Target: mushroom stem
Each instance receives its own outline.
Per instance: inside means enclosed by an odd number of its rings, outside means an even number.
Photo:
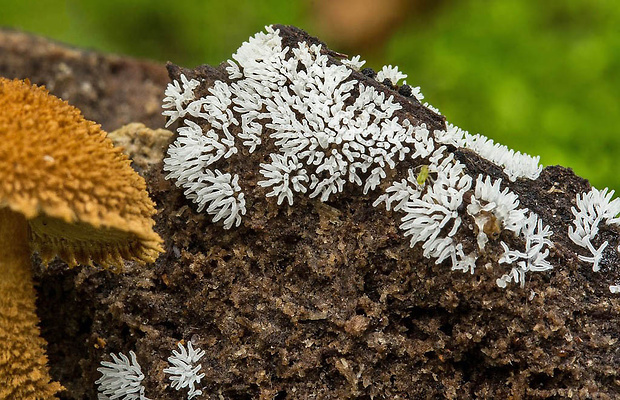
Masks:
[[[38,326],[38,318],[36,314],[35,295],[31,270],[28,223],[24,216],[14,212],[7,208],[0,208],[0,399],[55,399],[54,394],[63,389],[57,382],[51,382],[45,352],[46,342],[41,338]]]

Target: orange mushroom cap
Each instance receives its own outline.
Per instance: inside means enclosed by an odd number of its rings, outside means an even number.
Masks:
[[[70,265],[98,263],[107,266],[121,266],[124,259],[151,263],[162,250],[162,240],[153,230],[155,208],[146,191],[145,181],[130,166],[130,160],[112,142],[98,124],[85,119],[79,110],[49,93],[46,89],[23,81],[0,78],[0,206],[24,215],[30,224],[31,243],[46,262],[57,255]]]

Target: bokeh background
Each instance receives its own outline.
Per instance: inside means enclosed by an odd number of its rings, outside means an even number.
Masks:
[[[451,0],[252,0],[214,1],[182,0],[167,1],[149,0],[48,0],[32,1],[0,0],[0,26],[25,30],[81,47],[174,63],[189,67],[205,63],[218,64],[228,58],[244,40],[269,23],[294,24],[321,38],[332,48],[351,56],[361,54],[367,66],[378,69],[385,64],[398,65],[408,76],[408,83],[422,88],[426,100],[439,109],[449,121],[472,133],[481,133],[514,149],[541,157],[543,165],[559,164],[571,167],[598,187],[620,188],[620,20],[620,1],[616,0]]]

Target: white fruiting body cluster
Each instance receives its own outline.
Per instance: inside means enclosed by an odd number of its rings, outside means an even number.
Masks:
[[[145,377],[133,351],[129,351],[131,360],[123,354],[111,354],[113,362],[103,361],[97,370],[102,373],[102,377],[95,382],[98,387],[98,400],[148,400],[145,396],[145,388],[141,382]],[[164,369],[163,372],[170,375],[171,387],[176,390],[188,389],[187,399],[190,400],[204,393],[195,387],[206,374],[199,373],[202,368],[198,361],[207,353],[199,348],[194,349],[193,344],[189,341],[186,348],[179,342],[179,351],[174,350],[168,360],[170,367]]]
[[[500,191],[501,178],[492,183],[490,177],[479,175],[476,182],[474,196],[467,208],[467,212],[473,217],[479,231],[477,239],[479,249],[483,249],[488,239],[485,230],[489,223],[492,229],[497,222],[503,228],[523,237],[525,244],[523,251],[511,249],[504,241],[499,242],[505,251],[499,260],[500,265],[504,263],[511,265],[511,271],[495,281],[497,285],[504,288],[509,281],[519,282],[522,288],[525,283],[525,273],[530,271],[541,272],[552,268],[551,264],[546,260],[552,243],[549,238],[552,234],[549,227],[544,225],[541,219],[534,213],[522,208],[517,208],[519,204],[518,196],[507,189]]]
[[[407,74],[402,73],[397,66],[388,65],[382,67],[382,69],[378,71],[376,75],[376,81],[381,82],[388,78],[392,85],[397,85],[400,80],[407,78]]]
[[[516,152],[481,135],[472,135],[449,123],[447,129],[430,132],[424,124],[418,125],[396,114],[402,107],[389,92],[359,81],[351,74],[365,65],[359,56],[341,62],[330,60],[320,45],[299,42],[294,48],[283,47],[279,32],[268,26],[265,31],[258,33],[243,44],[227,63],[228,82],[216,81],[204,97],[196,98],[195,91],[202,83],[182,75],[167,88],[163,106],[169,124],[181,119],[177,140],[170,146],[163,168],[200,210],[206,210],[215,222],[222,220],[225,229],[240,225],[247,210],[243,183],[234,171],[235,157],[255,152],[266,143],[275,150],[266,156],[258,171],[261,177],[257,183],[279,204],[294,205],[296,196],[305,195],[327,201],[343,191],[346,185],[358,185],[366,195],[380,188],[373,204],[401,214],[401,228],[412,246],[421,245],[424,255],[439,263],[449,259],[454,270],[473,273],[480,255],[486,252],[490,235],[512,235],[521,239],[513,250],[501,239],[503,253],[496,263],[509,265],[510,271],[496,281],[501,288],[511,281],[524,285],[526,272],[552,269],[548,259],[552,232],[537,215],[519,205],[518,197],[499,179],[492,182],[490,177],[481,175],[475,181],[451,152],[451,146],[467,148],[502,168],[509,181],[538,178],[542,170],[539,158]],[[571,239],[591,252],[593,257],[579,256],[583,261],[592,263],[597,268],[606,242],[595,248],[591,242],[602,216],[591,216],[590,208],[580,205]],[[407,76],[392,66],[384,66],[375,78],[379,83],[387,79],[394,85]],[[419,167],[409,168],[405,177],[388,178],[404,160]],[[474,234],[476,238],[475,246],[465,244],[461,237]],[[474,227],[462,223],[465,214],[474,220]],[[417,99],[424,98],[418,88],[412,88]],[[613,209],[619,205],[602,196]],[[422,165],[428,178],[422,176],[419,169]],[[616,220],[608,213],[608,222]],[[425,102],[427,109],[437,110]]]
[[[362,66],[365,64],[365,60],[361,60],[361,56],[360,55],[356,55],[350,59],[346,59],[342,60],[342,64],[347,66],[352,69],[358,71],[360,71]]]
[[[462,147],[470,149],[482,157],[503,168],[504,172],[512,182],[519,178],[526,178],[534,180],[538,178],[542,170],[542,165],[540,165],[540,156],[534,157],[524,153],[516,152],[504,145],[497,143],[481,134],[472,135],[449,123],[446,131],[434,131],[436,140],[441,143],[453,145],[457,147]]]
[[[265,177],[258,184],[270,189],[269,196],[277,197],[279,204],[285,200],[292,205],[294,193],[307,193],[326,202],[333,194],[342,192],[347,181],[362,186],[365,193],[376,188],[386,176],[386,168],[394,169],[415,146],[415,153],[409,157],[426,157],[434,148],[426,128],[413,126],[408,120],[401,121],[393,114],[402,107],[383,92],[350,78],[352,68],[331,62],[319,45],[308,45],[304,42],[294,49],[282,48],[281,39],[277,32],[267,26],[267,32],[258,34],[242,45],[228,62],[227,70],[231,83],[217,82],[209,89],[210,95],[196,99],[191,97],[199,82],[183,77],[169,86],[163,106],[170,123],[185,116],[184,125],[178,129],[179,137],[169,149],[163,168],[177,184],[185,189],[185,195],[214,216],[214,221],[223,219],[225,228],[240,224],[242,215],[246,213],[244,194],[236,183],[239,175],[222,174],[214,165],[233,156],[244,146],[251,154],[266,140],[263,129],[269,129],[269,138],[278,147],[278,153],[271,155],[271,163],[262,163],[260,173]],[[381,73],[395,82],[405,76],[395,67],[387,67]],[[356,67],[363,65],[359,58],[348,63]],[[359,93],[352,98],[354,89]]]
[[[520,233],[525,239],[525,248],[523,251],[517,250],[511,250],[505,242],[500,242],[505,252],[498,262],[508,264],[512,266],[511,272],[503,276],[496,281],[499,287],[505,287],[509,281],[520,282],[521,287],[524,287],[525,281],[525,273],[530,271],[535,272],[541,272],[554,268],[546,259],[549,254],[549,247],[554,246],[549,238],[554,233],[550,231],[549,226],[544,225],[541,219],[534,213],[529,213],[528,217],[520,223]]]
[[[410,243],[412,247],[421,242],[425,257],[435,257],[438,264],[449,258],[452,263],[452,269],[468,270],[473,268],[472,264],[475,260],[464,254],[461,244],[457,244],[453,238],[461,225],[461,218],[457,210],[462,203],[464,193],[470,189],[472,178],[464,173],[464,166],[455,160],[452,153],[447,153],[445,146],[440,146],[429,159],[430,163],[428,171],[437,175],[433,183],[427,182],[420,184],[417,179],[413,170],[408,171],[408,178],[392,184],[372,205],[377,206],[383,202],[389,211],[392,202],[399,201],[393,210],[405,212],[400,228],[404,230],[406,236],[411,236]]]
[[[94,383],[98,385],[98,400],[148,400],[145,396],[145,389],[142,383],[144,376],[138,363],[134,352],[130,351],[131,360],[125,355],[119,352],[118,356],[112,353],[112,362],[102,361],[101,364],[103,366],[97,369],[103,375]]]
[[[573,242],[579,246],[584,248],[590,252],[590,256],[578,255],[579,259],[587,263],[592,264],[592,269],[595,273],[599,271],[603,253],[609,244],[607,240],[596,247],[592,242],[599,233],[599,227],[601,223],[620,225],[620,198],[612,199],[614,191],[608,191],[608,187],[600,191],[593,187],[590,192],[576,195],[576,206],[571,209],[574,216],[573,225],[568,227],[568,235]],[[611,285],[609,288],[612,293],[620,293],[620,285]],[[620,245],[617,250],[620,252]]]
[[[204,373],[199,373],[202,367],[200,364],[196,365],[200,359],[207,353],[199,348],[194,349],[190,340],[186,349],[180,342],[178,345],[179,351],[172,350],[173,355],[167,359],[172,366],[163,370],[164,373],[171,375],[172,387],[178,391],[188,387],[188,400],[190,400],[197,396],[201,395],[203,391],[195,389],[195,385],[200,382],[205,375]]]
[[[164,98],[162,108],[166,109],[162,114],[169,118],[165,126],[167,127],[178,119],[184,117],[187,112],[187,105],[195,99],[194,90],[201,84],[196,80],[189,81],[185,76],[181,76],[181,85],[177,80],[167,86],[165,93],[166,97]]]

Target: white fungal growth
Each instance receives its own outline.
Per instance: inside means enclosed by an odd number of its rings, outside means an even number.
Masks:
[[[424,255],[438,263],[450,260],[453,270],[474,273],[478,257],[488,250],[490,228],[496,240],[500,232],[507,231],[524,241],[522,249],[509,249],[503,241],[504,252],[498,263],[509,264],[514,268],[497,281],[501,287],[512,281],[524,283],[525,272],[546,270],[551,267],[547,261],[550,231],[536,215],[520,207],[517,195],[501,187],[502,181],[479,175],[475,183],[462,164],[447,150],[449,146],[468,148],[502,168],[510,181],[520,178],[536,179],[542,170],[538,158],[515,152],[480,135],[472,136],[453,125],[430,133],[427,126],[398,113],[402,106],[384,85],[366,85],[355,78],[364,63],[358,56],[339,62],[329,58],[321,45],[300,42],[290,47],[283,47],[279,32],[270,26],[241,45],[225,66],[228,81],[216,81],[202,99],[194,96],[198,82],[184,77],[170,85],[164,104],[169,121],[184,117],[176,141],[169,147],[164,169],[189,199],[211,215],[214,222],[222,221],[225,229],[240,225],[246,212],[244,186],[234,168],[239,158],[269,148],[260,163],[258,186],[279,205],[285,202],[291,207],[301,193],[326,203],[351,184],[358,186],[364,194],[374,196],[373,206],[385,205],[386,209],[401,213],[401,228],[413,247],[420,245]],[[408,76],[389,64],[377,73],[375,80],[395,85]],[[463,235],[471,235],[473,229],[477,235],[477,247],[462,241]],[[467,212],[473,218],[475,227],[462,223]],[[424,99],[418,86],[411,90],[418,100]],[[440,112],[425,102],[430,111]],[[409,167],[398,167],[404,161]]]
[[[524,208],[518,208],[519,204],[518,196],[505,188],[501,191],[501,178],[492,182],[489,176],[484,177],[481,173],[477,179],[471,202],[467,207],[467,212],[474,218],[479,230],[477,237],[478,246],[482,251],[489,239],[484,227],[494,218],[498,229],[511,231],[517,236],[522,236],[525,240],[524,251],[511,249],[505,242],[501,242],[504,252],[499,260],[499,264],[506,263],[512,266],[511,272],[502,276],[497,281],[497,285],[504,289],[509,281],[519,282],[522,288],[525,282],[525,273],[531,271],[538,272],[547,270],[553,267],[547,260],[549,248],[553,244],[549,239],[552,233],[549,227],[535,214]]]
[[[189,102],[193,101],[195,97],[193,91],[199,86],[200,82],[194,79],[188,80],[185,75],[181,75],[181,84],[176,80],[169,84],[166,89],[162,107],[166,110],[161,113],[169,118],[165,126],[167,127],[179,118],[185,117],[186,111],[186,106]]]
[[[145,378],[137,361],[135,352],[130,351],[131,360],[125,355],[120,352],[117,356],[111,352],[112,362],[104,361],[100,362],[102,366],[96,370],[103,374],[95,383],[98,387],[98,400],[149,400],[144,396],[145,389],[141,382]]]
[[[549,248],[553,245],[549,238],[553,233],[547,225],[543,225],[542,221],[535,213],[530,213],[528,217],[524,220],[521,229],[521,233],[525,238],[525,248],[523,251],[510,249],[502,240],[501,244],[504,249],[504,253],[498,262],[512,265],[511,272],[504,275],[496,281],[497,285],[503,288],[511,281],[515,282],[519,282],[521,287],[524,287],[525,281],[525,274],[530,271],[535,272],[542,272],[553,268],[551,264],[546,259],[549,254]]]
[[[421,242],[424,256],[436,258],[436,263],[440,263],[444,260],[450,258],[452,262],[452,269],[467,270],[473,270],[472,260],[475,262],[475,256],[465,256],[461,244],[456,243],[454,237],[461,224],[461,218],[458,212],[458,208],[462,203],[464,193],[470,189],[472,181],[471,177],[463,173],[463,165],[453,159],[452,153],[439,163],[433,163],[432,169],[436,172],[437,176],[433,183],[427,186],[423,192],[418,190],[413,182],[413,177],[392,186],[390,193],[395,193],[376,201],[385,201],[388,208],[391,201],[399,201],[397,208],[405,213],[401,220],[400,228],[404,230],[405,236],[411,236],[410,243],[412,247]],[[436,158],[442,155],[444,148],[440,148],[435,152]]]
[[[400,181],[395,181],[387,188],[385,193],[377,198],[373,204],[376,208],[380,203],[385,203],[386,210],[391,210],[393,201],[399,203],[393,207],[394,211],[399,211],[411,200],[420,197],[421,193],[418,188],[417,179],[413,170],[409,168],[407,179],[403,179]]]
[[[425,98],[421,90],[420,86],[410,86],[412,91],[411,95],[414,97],[419,101],[424,99]],[[403,81],[403,85],[407,85],[407,81]]]
[[[464,147],[472,150],[482,157],[502,167],[504,172],[512,182],[519,178],[537,179],[542,170],[542,165],[540,165],[540,156],[533,157],[527,154],[509,149],[507,146],[497,143],[481,134],[472,135],[449,123],[445,131],[434,131],[434,136],[439,143],[450,144],[459,147]]]
[[[388,65],[382,67],[382,69],[377,72],[376,79],[378,82],[382,82],[386,79],[389,79],[392,85],[398,85],[398,82],[402,79],[407,78],[407,74],[402,73],[397,66]]]
[[[194,349],[190,340],[185,348],[180,342],[178,345],[180,351],[172,350],[173,355],[168,358],[168,361],[171,366],[163,370],[163,372],[170,375],[171,387],[178,391],[187,388],[188,390],[188,400],[190,400],[197,396],[202,395],[202,391],[197,389],[195,385],[200,383],[201,379],[206,375],[198,372],[202,369],[201,364],[197,364],[200,359],[207,353],[199,348]]]
[[[215,172],[205,169],[201,180],[195,184],[188,186],[185,192],[186,197],[197,203],[199,212],[206,208],[207,212],[213,216],[213,223],[223,219],[225,229],[228,229],[234,225],[239,226],[241,222],[241,216],[246,213],[245,202],[244,196],[238,183],[239,177],[236,173],[233,177],[230,173],[223,173],[216,169]]]
[[[435,113],[439,115],[442,115],[438,108],[434,107],[434,106],[427,102],[426,102],[422,105],[425,107]]]
[[[356,55],[358,56],[355,56],[350,59],[345,59],[341,61],[342,63],[343,64],[357,71],[359,71],[361,68],[366,62],[365,60],[361,60],[361,59],[360,55]]]
[[[226,228],[238,223],[245,211],[243,197],[237,181],[233,185],[229,175],[220,173],[215,168],[223,161],[238,154],[241,145],[251,153],[267,140],[275,144],[277,152],[270,155],[271,163],[261,163],[261,173],[265,178],[258,185],[272,189],[266,196],[276,197],[279,205],[285,200],[292,206],[295,193],[304,193],[328,202],[332,195],[342,192],[347,181],[362,186],[365,193],[376,189],[386,177],[386,169],[392,169],[413,150],[412,158],[425,157],[434,150],[434,141],[425,126],[414,126],[408,121],[401,121],[393,114],[402,107],[391,97],[350,77],[352,71],[348,66],[331,63],[319,45],[309,45],[302,41],[294,49],[283,48],[277,31],[268,26],[265,32],[261,32],[243,44],[228,62],[227,70],[231,83],[215,82],[208,96],[187,102],[191,96],[184,91],[182,116],[192,116],[178,129],[179,137],[170,147],[164,163],[167,179],[175,179],[177,186],[184,187],[186,196],[215,216],[214,221],[224,219]],[[405,76],[394,67],[385,67],[384,73],[397,80]],[[359,68],[362,64],[358,56],[344,63]],[[269,130],[269,138],[263,137],[265,128]],[[353,90],[360,94],[351,100]]]
[[[465,132],[457,126],[447,122],[447,130],[435,130],[433,133],[435,138],[439,143],[452,145],[456,147],[463,147],[463,139]]]
[[[177,139],[168,149],[168,156],[164,161],[164,170],[170,172],[165,179],[173,178],[182,184],[177,186],[183,186],[200,180],[202,170],[207,167],[224,158],[228,158],[232,155],[236,153],[236,148],[231,146],[231,142],[221,138],[214,130],[210,130],[204,134],[199,125],[190,120],[185,120],[185,125],[180,127],[177,131],[179,135]]]
[[[415,149],[414,153],[409,156],[413,159],[420,158],[425,158],[429,156],[435,149],[435,144],[425,124],[421,124],[420,126],[416,126],[413,131],[414,139],[413,144]],[[409,128],[409,122],[407,119],[402,125]],[[406,139],[402,141],[410,142],[412,140]],[[442,149],[440,153],[444,153]]]
[[[491,183],[491,177],[480,174],[477,178],[475,187],[474,196],[471,203],[467,208],[470,215],[475,216],[482,210],[493,213],[497,219],[501,222],[502,227],[515,233],[519,234],[524,225],[526,209],[517,209],[519,203],[518,196],[510,191],[507,187],[502,191],[500,190],[501,178]],[[485,202],[484,206],[481,201]]]
[[[613,224],[620,225],[620,198],[612,199],[614,192],[613,190],[608,192],[608,187],[600,191],[592,186],[591,192],[576,195],[576,207],[572,207],[571,210],[574,216],[573,225],[568,227],[568,236],[575,244],[588,250],[590,254],[589,256],[579,255],[579,259],[592,265],[592,270],[597,273],[600,269],[600,265],[604,251],[609,244],[606,240],[596,247],[592,242],[597,236],[601,222],[608,224]],[[618,286],[612,285],[609,290],[617,294]]]
[[[295,154],[288,157],[285,155],[271,154],[272,163],[266,164],[260,164],[261,168],[260,173],[268,180],[259,181],[258,185],[264,187],[272,187],[272,191],[267,194],[267,197],[277,196],[277,204],[280,205],[286,197],[290,206],[293,204],[293,191],[304,193],[307,191],[308,176],[303,168],[303,164],[299,162]]]
[[[537,179],[543,167],[539,164],[540,156],[533,157],[508,148],[507,146],[496,143],[491,139],[479,134],[473,135],[465,133],[464,138],[463,147],[470,148],[481,156],[498,165],[503,167],[504,171],[512,182],[518,178],[523,177],[530,179]]]
[[[168,149],[168,156],[164,161],[164,170],[169,172],[165,179],[174,178],[176,185],[185,189],[184,194],[198,205],[199,212],[206,208],[208,213],[214,215],[213,222],[224,219],[224,227],[228,230],[234,223],[237,227],[241,221],[241,216],[246,213],[244,196],[238,183],[238,175],[224,174],[216,169],[211,171],[210,166],[221,159],[227,158],[236,153],[236,148],[232,146],[232,141],[220,137],[214,130],[210,130],[205,134],[197,124],[189,120],[185,120],[185,125],[178,129],[179,137]]]

